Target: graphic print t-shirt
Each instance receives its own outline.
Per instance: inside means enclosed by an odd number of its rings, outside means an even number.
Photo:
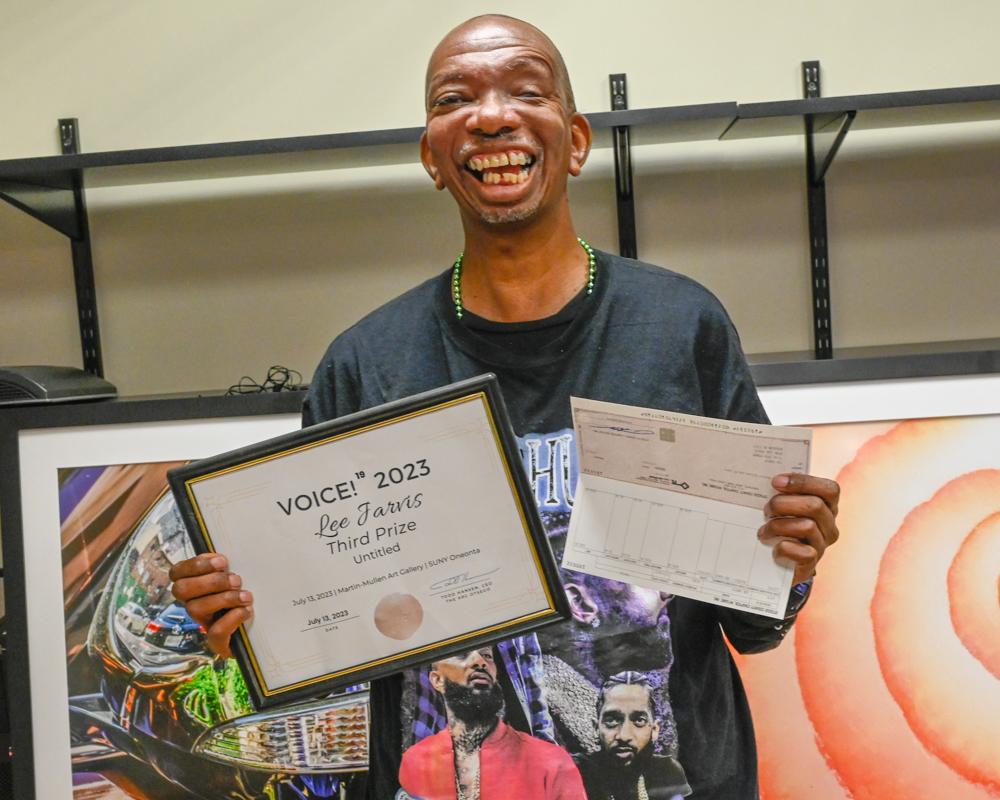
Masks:
[[[672,598],[665,594],[567,570],[563,572],[564,586],[587,620],[548,628],[534,635],[500,643],[495,649],[507,697],[504,721],[541,740],[557,743],[576,758],[600,750],[595,720],[598,688],[608,677],[628,671],[640,673],[649,682],[660,733],[650,753],[677,758],[677,731],[669,699],[668,679],[672,657],[668,604]],[[519,438],[519,448],[550,541],[558,558],[566,535],[577,477],[576,453],[573,430],[565,430]],[[408,672],[402,677],[401,732],[403,752],[446,728],[446,712],[439,694],[430,685],[427,668]],[[419,763],[411,774],[444,771],[445,785],[454,786],[454,769],[450,752],[425,747],[411,751],[408,758]],[[399,798],[431,798],[426,794],[435,784],[404,780]],[[523,770],[523,765],[501,764],[484,758],[481,765],[483,785],[490,778],[487,769]],[[671,797],[690,793],[679,768],[669,795],[649,795]],[[518,798],[551,797],[538,785],[521,788]],[[442,762],[431,767],[421,762],[433,756]],[[647,795],[653,789],[651,776],[647,781]],[[450,797],[437,791],[433,797]]]
[[[561,320],[554,337],[525,349],[485,336],[457,320],[449,300],[450,275],[446,273],[415,288],[361,321],[335,340],[317,370],[304,412],[308,425],[488,372],[497,375],[552,549],[561,558],[576,481],[576,456],[569,405],[570,395],[737,420],[766,422],[732,324],[716,299],[698,284],[669,271],[598,252],[596,286],[569,321]],[[741,684],[721,632],[741,651],[765,650],[779,642],[789,625],[563,569],[563,583],[577,611],[576,620],[495,646],[501,683],[505,691],[504,722],[536,739],[553,742],[580,762],[600,752],[595,724],[597,688],[614,673],[639,672],[653,685],[659,734],[653,746],[658,764],[676,760],[695,798],[738,800],[756,797],[756,759],[749,713]],[[423,669],[375,682],[372,687],[372,760],[367,797],[381,800],[397,796],[399,761],[406,750],[444,730],[444,708]],[[651,769],[645,792],[654,797],[656,779]],[[443,758],[439,768],[454,774],[453,758]]]

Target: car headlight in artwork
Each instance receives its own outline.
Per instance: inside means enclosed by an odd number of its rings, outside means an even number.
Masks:
[[[208,661],[212,656],[205,648],[205,629],[189,617],[183,607],[175,602],[170,590],[169,570],[172,564],[195,555],[172,497],[167,492],[146,513],[130,537],[110,577],[95,619],[100,618],[104,622],[91,627],[91,645],[95,636],[104,636],[104,643],[117,659],[147,673],[168,676],[187,672]]]
[[[277,711],[248,715],[219,725],[207,731],[196,743],[194,751],[212,759],[240,767],[276,770],[291,773],[321,773],[357,771],[367,769],[369,720],[368,713],[368,692],[358,691],[341,697],[281,709]]]

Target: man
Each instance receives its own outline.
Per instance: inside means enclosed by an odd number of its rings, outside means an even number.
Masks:
[[[417,743],[403,754],[399,776],[402,791],[396,796],[425,800],[479,799],[486,800],[503,800],[516,797],[525,800],[584,800],[585,796],[579,772],[568,754],[558,746],[516,731],[500,719],[504,699],[497,679],[497,668],[490,648],[484,648],[433,663],[429,676],[432,686],[443,698],[447,713],[447,728]],[[444,764],[453,764],[453,769],[441,769]]]
[[[643,797],[652,800],[675,800],[691,793],[683,769],[675,758],[653,753],[660,728],[660,722],[655,706],[653,687],[647,678],[638,672],[626,671],[612,676],[604,683],[598,696],[596,726],[601,749],[578,759],[578,763],[589,800],[638,800]]]
[[[334,340],[316,371],[304,409],[304,423],[313,424],[486,372],[497,373],[513,426],[526,452],[543,442],[568,441],[570,477],[575,471],[570,395],[736,420],[766,421],[733,326],[718,301],[702,287],[676,273],[595,251],[576,236],[566,192],[568,177],[579,174],[589,153],[592,130],[576,109],[565,66],[553,43],[533,25],[493,14],[469,20],[448,33],[431,55],[426,76],[426,130],[420,141],[422,163],[438,189],[447,189],[457,203],[465,238],[464,249],[447,272],[411,290],[354,325]],[[670,663],[663,690],[676,722],[676,751],[696,798],[727,800],[756,797],[756,755],[747,701],[722,633],[742,653],[773,648],[793,625],[798,600],[781,622],[677,597],[646,614],[643,624],[669,639]],[[800,602],[825,548],[836,540],[837,484],[806,474],[776,475],[759,537],[778,540],[773,554],[793,567]],[[211,649],[226,656],[230,635],[252,615],[252,598],[221,555],[192,559],[173,567],[174,592],[195,619],[207,625]],[[373,728],[368,796],[382,800],[395,794],[402,750],[434,731],[414,715],[418,685],[410,673],[375,682],[372,687]],[[591,703],[595,686],[582,676],[575,651],[542,630],[541,652],[570,667],[566,675],[545,675],[546,694],[555,684]],[[574,604],[575,625],[592,626],[596,652],[612,653],[619,647],[618,630],[608,632],[581,593]],[[549,530],[565,527],[572,503],[572,476],[562,498],[539,509]],[[564,570],[566,586],[582,585],[575,572]],[[520,648],[535,667],[532,647]],[[545,704],[543,693],[528,703]],[[608,582],[611,593],[625,586]]]

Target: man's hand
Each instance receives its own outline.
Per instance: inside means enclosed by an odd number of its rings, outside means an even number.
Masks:
[[[241,624],[251,619],[253,615],[251,592],[241,589],[242,583],[240,576],[228,571],[228,560],[222,554],[208,553],[177,563],[170,568],[169,577],[173,581],[172,592],[177,601],[184,605],[189,615],[206,629],[208,648],[217,655],[228,659],[232,655],[229,643],[232,635]]]
[[[839,534],[836,523],[840,491],[839,485],[833,480],[796,473],[775,475],[771,485],[779,492],[763,507],[766,521],[758,532],[758,538],[766,544],[779,537],[786,540],[777,542],[774,551],[774,559],[791,564],[795,569],[793,584],[805,581],[815,574],[817,564],[828,547],[837,541]]]

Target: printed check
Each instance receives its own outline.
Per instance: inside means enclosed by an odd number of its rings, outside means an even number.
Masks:
[[[770,479],[780,472],[808,472],[811,430],[714,419],[571,397],[580,468],[563,565],[571,569],[776,618],[783,618],[794,570],[773,561],[773,544],[762,544],[755,535],[763,522],[762,509],[774,492]]]

